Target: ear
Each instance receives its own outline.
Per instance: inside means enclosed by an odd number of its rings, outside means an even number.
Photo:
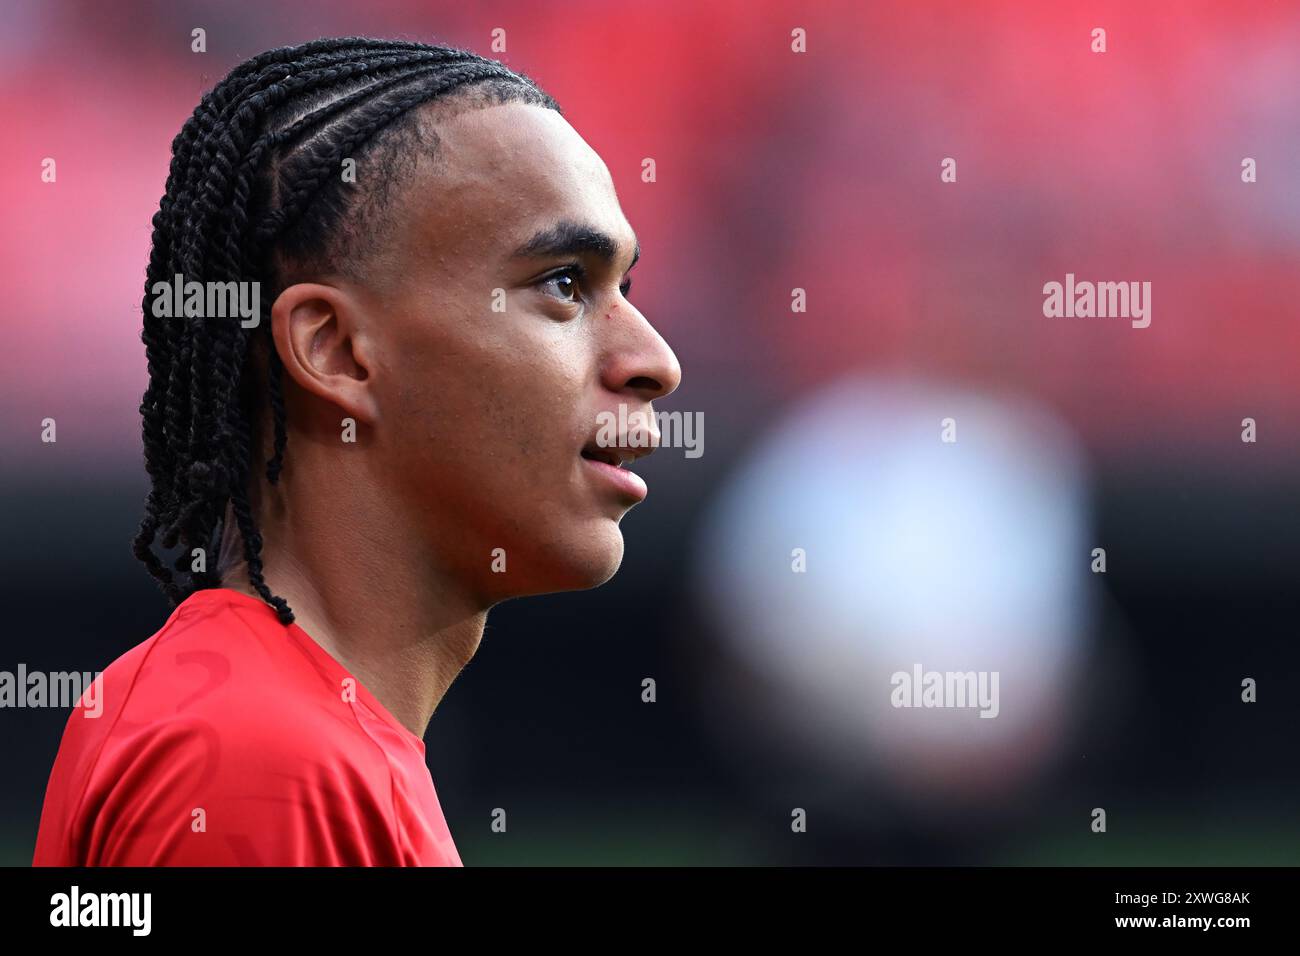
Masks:
[[[304,390],[338,407],[346,416],[368,424],[376,422],[378,411],[370,380],[373,364],[364,330],[364,311],[354,297],[338,287],[314,283],[301,283],[288,286],[277,298],[272,307],[272,334],[276,348],[287,375]]]

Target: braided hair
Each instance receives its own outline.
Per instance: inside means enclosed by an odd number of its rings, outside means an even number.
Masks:
[[[149,381],[141,403],[144,461],[151,485],[133,550],[175,605],[197,590],[221,586],[220,569],[191,570],[190,553],[220,544],[230,510],[240,536],[250,584],[287,625],[294,617],[286,601],[272,592],[264,578],[261,535],[248,496],[255,456],[263,457],[256,424],[268,405],[273,429],[272,452],[264,473],[271,484],[277,483],[285,456],[286,428],[280,361],[265,322],[246,329],[239,320],[185,315],[160,318],[151,309],[155,284],[182,274],[186,282],[258,282],[274,302],[289,265],[313,267],[352,277],[376,235],[393,183],[414,165],[418,152],[436,148],[436,136],[420,129],[415,107],[438,100],[469,106],[520,102],[560,111],[558,104],[529,78],[499,63],[462,50],[410,42],[343,37],[268,51],[240,65],[207,93],[174,140],[165,191],[155,215],[145,289],[143,331]],[[348,158],[366,161],[366,174],[346,183],[340,171]],[[180,554],[171,565],[159,553],[180,546]]]

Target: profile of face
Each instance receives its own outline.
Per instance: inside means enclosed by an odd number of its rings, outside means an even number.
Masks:
[[[639,251],[604,162],[558,112],[510,102],[440,117],[430,108],[421,119],[437,132],[432,161],[420,160],[390,194],[382,235],[362,282],[334,278],[289,287],[272,308],[274,336],[289,378],[290,422],[307,412],[318,420],[310,440],[338,442],[338,418],[351,415],[357,423],[357,446],[336,480],[364,481],[428,547],[429,561],[491,603],[511,597],[596,586],[615,574],[623,556],[622,518],[646,493],[640,478],[618,464],[648,453],[657,442],[651,403],[678,387],[681,371],[673,351],[627,297],[629,272]],[[599,440],[606,414],[631,425],[610,448]]]

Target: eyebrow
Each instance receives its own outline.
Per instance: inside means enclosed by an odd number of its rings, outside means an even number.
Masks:
[[[617,242],[609,235],[595,228],[572,221],[563,221],[536,234],[512,253],[511,259],[535,258],[593,253],[610,265],[614,263],[619,247]],[[629,270],[636,264],[640,257],[639,241],[634,239],[634,250]]]

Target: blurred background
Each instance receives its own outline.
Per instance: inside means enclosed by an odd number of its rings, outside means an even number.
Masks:
[[[634,295],[680,357],[684,385],[660,408],[704,415],[704,455],[664,448],[641,467],[652,494],[625,519],[626,560],[615,580],[596,591],[512,602],[493,611],[482,647],[441,704],[427,735],[429,763],[452,832],[466,864],[1292,864],[1300,862],[1300,693],[1300,381],[1300,5],[1281,3],[940,3],[252,2],[4,2],[0,4],[0,261],[6,370],[0,377],[0,670],[99,670],[160,627],[169,608],[128,550],[145,494],[137,409],[146,380],[139,311],[150,229],[176,133],[204,91],[249,55],[321,36],[363,34],[461,45],[528,73],[561,102],[570,121],[606,160],[643,250]],[[44,789],[67,711],[0,709],[0,864],[30,863]],[[924,669],[1000,672],[1000,715],[890,707],[891,673]],[[1070,272],[1082,280],[1151,281],[1152,320],[1044,318],[1042,286]],[[489,831],[494,807],[507,809],[508,833]],[[1240,702],[1244,678],[1258,680],[1258,703]],[[1107,834],[1090,832],[1094,807],[1107,809]],[[45,417],[57,419],[57,444],[39,440]],[[206,29],[207,53],[190,52],[193,28]],[[57,159],[57,183],[41,182],[43,158]],[[807,53],[791,52],[793,28],[807,30]],[[507,53],[490,51],[492,29],[506,30]],[[657,181],[641,182],[642,158],[656,159]],[[806,289],[807,312],[791,312],[792,289]],[[957,160],[957,182],[940,182],[945,157]],[[1091,52],[1093,28],[1106,29],[1107,52]],[[956,443],[939,441],[943,418],[956,422]],[[791,832],[795,807],[807,812],[807,833]],[[1241,181],[1244,158],[1256,160],[1258,182]],[[1257,442],[1241,441],[1245,417],[1257,421]],[[1107,572],[1090,571],[1097,547],[1106,549]],[[643,679],[656,681],[657,702],[642,702]]]

